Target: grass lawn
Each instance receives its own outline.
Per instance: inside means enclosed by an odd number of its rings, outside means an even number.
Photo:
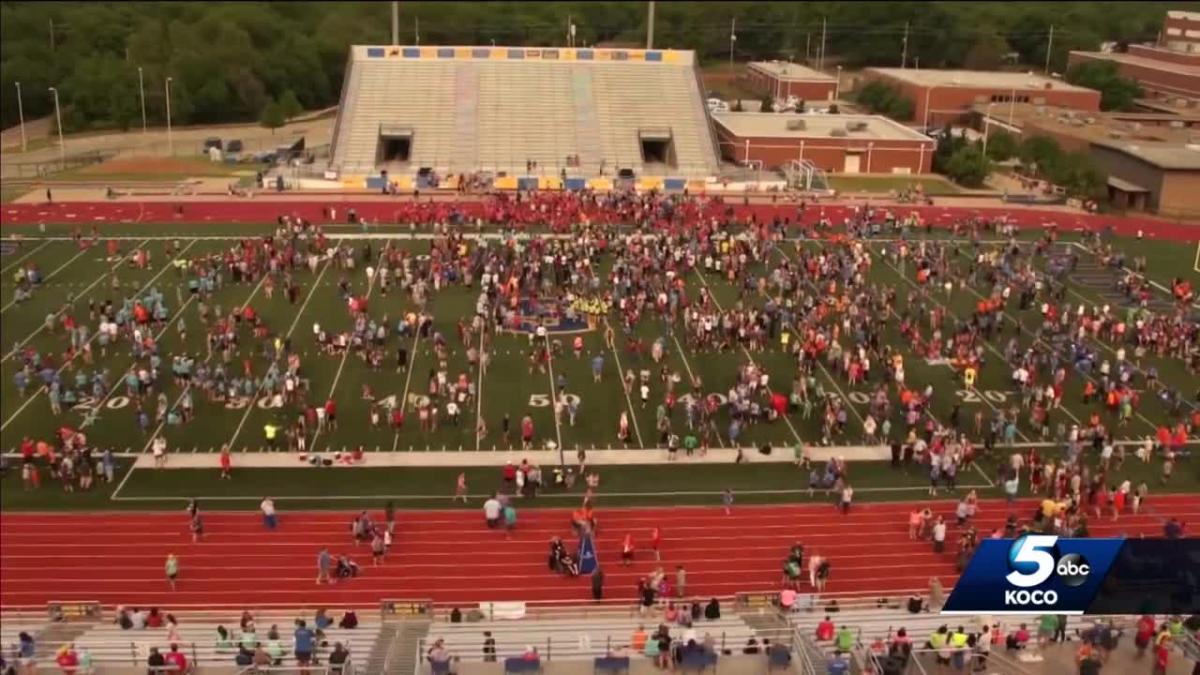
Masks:
[[[550,373],[528,368],[530,341],[526,335],[498,334],[491,343],[492,365],[483,377],[468,365],[465,346],[456,338],[457,321],[472,315],[479,290],[452,283],[433,293],[428,309],[449,348],[444,369],[451,380],[463,376],[476,385],[479,400],[466,404],[461,425],[420,431],[412,404],[428,393],[431,374],[441,369],[428,340],[388,335],[383,368],[373,368],[357,357],[317,353],[311,334],[315,322],[334,332],[349,329],[352,321],[337,290],[342,277],[359,295],[367,290],[362,260],[379,254],[384,240],[354,241],[359,270],[296,271],[300,294],[293,305],[279,291],[268,301],[258,284],[224,282],[204,302],[227,309],[251,303],[276,335],[289,338],[302,356],[311,401],[338,400],[341,425],[310,440],[310,451],[327,452],[363,445],[368,452],[406,451],[509,450],[498,431],[506,414],[515,428],[526,413],[534,420],[538,444],[554,439],[572,460],[577,449],[621,447],[615,433],[618,415],[627,411],[638,435],[627,451],[659,446],[655,405],[644,407],[624,395],[619,373],[629,370],[667,371],[703,379],[705,394],[725,394],[733,384],[737,367],[753,359],[780,391],[790,389],[795,364],[777,340],[758,353],[695,351],[658,321],[642,321],[635,333],[648,345],[661,339],[667,355],[661,365],[626,350],[623,336],[610,348],[597,331],[585,332],[581,357],[571,354],[571,335],[551,336],[565,347]],[[163,265],[168,241],[123,241],[123,252],[142,245],[155,263],[147,270],[107,261],[102,250],[80,251],[72,242],[27,242],[1,257],[0,300],[6,344],[24,343],[44,354],[61,354],[69,346],[66,334],[41,328],[46,316],[70,303],[86,317],[88,302],[161,291],[173,320],[153,333],[167,369],[170,356],[186,353],[207,360],[197,298],[187,293],[187,278]],[[114,386],[98,392],[83,386],[78,407],[54,417],[44,394],[32,387],[24,398],[13,385],[19,359],[5,357],[0,367],[0,450],[14,451],[23,437],[50,438],[63,424],[84,430],[92,444],[142,454],[159,432],[177,452],[215,453],[226,443],[237,453],[263,447],[263,425],[294,420],[300,408],[252,396],[242,402],[211,401],[197,393],[192,423],[139,430],[134,415],[141,406],[154,416],[154,399],[133,400],[117,380],[135,362],[125,345],[95,351],[94,363],[64,369],[63,380],[75,387],[77,367],[86,379],[106,369]],[[117,497],[145,497],[169,501],[110,501],[107,492],[64,496],[53,486],[25,494],[12,472],[4,480],[1,508],[172,508],[185,495],[241,498],[233,504],[251,507],[263,494],[317,498],[304,506],[346,507],[345,496],[369,501],[392,495],[415,507],[447,507],[457,468],[239,469],[237,481],[217,481],[215,470],[135,471]],[[606,502],[628,504],[719,503],[719,491],[730,486],[744,503],[807,500],[807,475],[787,464],[679,465],[601,467]],[[894,317],[881,337],[903,354],[910,386],[934,386],[930,415],[945,424],[956,414],[961,428],[1020,402],[999,351],[1021,323],[1020,347],[1036,343],[1037,312],[1012,307],[1002,335],[992,341],[975,391],[963,390],[952,368],[922,359],[899,334]],[[248,234],[269,232],[272,226],[176,225],[112,226],[110,233],[178,235],[186,257],[222,253]],[[749,449],[767,444],[784,453],[799,440],[814,445],[821,437],[820,415],[795,410],[777,423],[755,423],[743,429],[736,445]],[[924,474],[895,472],[883,463],[853,463],[852,480],[863,499],[921,499]],[[847,431],[831,440],[838,445],[859,445],[877,378],[855,387],[823,368],[815,373],[818,387],[849,402]],[[721,276],[696,271],[684,278],[690,298],[706,289],[720,306],[762,306],[765,296],[732,285]],[[11,267],[21,255],[53,275],[29,300],[15,306]],[[1132,425],[1118,430],[1118,440],[1134,443],[1152,433],[1168,414],[1157,398],[1146,396]],[[915,287],[914,270],[898,268],[879,255],[867,282],[896,288],[901,300]],[[370,297],[371,314],[389,326],[412,308],[409,295],[395,290],[385,295],[376,290]],[[932,300],[950,312],[950,322],[965,320],[988,285],[981,283]],[[556,424],[549,402],[558,376],[580,403],[578,424]],[[1095,407],[1080,403],[1081,379],[1071,378],[1055,423],[1085,419]],[[401,432],[368,423],[372,406],[390,402],[405,406],[410,418]],[[244,327],[242,339],[227,368],[240,373],[245,358],[260,378],[267,366]],[[959,484],[986,486],[996,464],[1011,451],[1002,447],[959,476]],[[790,242],[749,268],[751,276],[763,276],[796,254]],[[1177,466],[1174,490],[1200,490],[1197,464],[1191,459]],[[478,467],[467,470],[473,494],[482,494],[496,486],[497,469]],[[1189,377],[1183,368],[1164,360],[1158,367],[1166,385],[1187,389]],[[1142,465],[1126,464],[1128,478],[1155,483],[1159,464]],[[1021,414],[1018,443],[1050,441]],[[721,408],[713,447],[729,447],[730,416]],[[177,402],[185,392],[165,374],[158,381],[169,402]],[[1141,242],[1155,266],[1171,247],[1163,242]],[[409,369],[396,373],[393,354],[402,342],[409,350]],[[422,256],[429,242],[396,238],[392,243]],[[683,436],[686,427],[680,405],[669,415],[671,429]],[[606,278],[613,258],[600,255],[595,262],[600,278]],[[650,401],[662,400],[664,384],[652,375]],[[590,364],[601,356],[603,381],[593,383]],[[490,431],[478,444],[473,432],[479,416]],[[905,424],[897,411],[891,434],[902,435]],[[47,227],[51,233],[70,232],[68,225]],[[541,503],[568,504],[573,500],[549,498]],[[376,404],[360,395],[367,385]],[[884,242],[867,242],[873,250],[882,251]],[[355,227],[328,230],[354,234]]]
[[[30,191],[24,187],[16,188],[5,186],[0,186],[0,203],[9,203],[14,201]]]
[[[244,175],[252,175],[264,165],[256,164],[227,164],[223,162],[213,162],[203,156],[185,158],[160,158],[150,157],[113,160],[54,174],[45,180],[55,182],[77,182],[114,180],[135,181],[168,181],[199,177],[226,177]]]
[[[206,501],[209,509],[253,509],[267,493],[291,509],[346,509],[379,505],[394,499],[400,508],[426,509],[477,508],[491,492],[501,487],[499,467],[398,467],[237,469],[233,480],[221,480],[217,469],[135,469],[113,500],[114,485],[99,484],[92,492],[64,494],[54,484],[44,481],[41,490],[23,491],[18,470],[9,470],[0,481],[0,510],[175,510],[193,497]],[[602,477],[597,499],[606,506],[720,505],[723,489],[733,490],[736,504],[832,503],[834,497],[819,489],[809,496],[807,472],[790,464],[766,463],[734,465],[680,464],[605,466],[591,468]],[[856,501],[928,501],[926,473],[920,465],[894,470],[888,462],[853,462],[850,469]],[[1180,466],[1169,488],[1158,485],[1159,463],[1143,464],[1131,459],[1115,477],[1151,485],[1152,494],[1197,492],[1200,482],[1195,463]],[[1002,498],[1001,488],[992,486],[997,457],[983,457],[979,466],[959,475],[957,494],[940,489],[938,499],[953,499],[974,488],[981,498]],[[575,507],[585,490],[582,479],[572,488],[548,488],[536,501],[524,502],[525,507]],[[451,500],[458,472],[466,472],[471,497],[466,505]],[[116,476],[119,485],[132,459],[121,458]],[[550,467],[543,467],[546,480],[550,480]]]
[[[855,176],[829,175],[828,180],[831,188],[847,193],[861,192],[876,193],[883,193],[914,188],[920,184],[927,195],[949,195],[958,194],[962,191],[957,186],[945,179],[909,176]]]

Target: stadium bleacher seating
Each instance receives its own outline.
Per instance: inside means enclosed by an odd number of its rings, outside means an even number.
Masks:
[[[73,641],[77,649],[87,649],[96,664],[144,664],[151,648],[155,647],[165,654],[170,645],[166,628],[125,629],[108,621],[91,626]],[[225,618],[179,616],[179,648],[189,660],[209,665],[232,664],[237,653],[236,645],[240,634],[237,614]],[[323,660],[337,642],[341,642],[350,652],[352,660],[365,660],[371,652],[382,628],[378,621],[360,618],[358,626],[353,629],[326,628],[316,653],[318,659]],[[295,614],[255,616],[256,638],[266,647],[268,630],[276,624],[284,652],[283,665],[294,665],[292,642]],[[223,626],[230,631],[235,647],[231,649],[217,649],[217,626]],[[312,619],[310,613],[302,618]]]
[[[505,171],[511,174],[527,174],[527,162],[536,162],[534,173],[556,175],[564,168],[570,175],[595,176],[603,165],[609,177],[622,168],[653,175],[704,176],[716,174],[718,166],[705,106],[689,52],[679,63],[610,61],[402,58],[367,58],[367,47],[353,47],[333,147],[332,166],[344,173],[372,173],[383,167],[400,174],[406,168],[430,167],[439,172]],[[381,164],[379,151],[381,128],[410,130],[412,140],[407,162]],[[671,137],[674,165],[644,164],[639,133],[647,129]],[[578,165],[566,161],[577,155]]]
[[[484,632],[490,632],[495,642],[498,659],[521,655],[527,645],[536,647],[546,660],[587,660],[605,656],[610,648],[627,647],[640,624],[648,635],[657,629],[662,613],[647,613],[645,617],[631,616],[626,612],[620,615],[579,618],[560,618],[543,620],[489,621],[458,623],[434,623],[426,642],[443,639],[446,650],[465,661],[481,661],[483,657]],[[756,632],[738,616],[724,616],[716,621],[697,621],[692,628],[700,640],[708,633],[714,639],[718,650],[724,648],[738,652]],[[674,625],[671,630],[674,637],[682,636],[686,629]],[[645,658],[639,655],[630,654],[633,659]]]

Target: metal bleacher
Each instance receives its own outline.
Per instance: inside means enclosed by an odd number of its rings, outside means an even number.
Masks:
[[[206,666],[232,666],[242,637],[238,613],[195,611],[175,613],[178,620],[176,640],[170,640],[167,627],[123,629],[110,618],[68,623],[38,622],[9,619],[7,613],[0,631],[0,640],[7,655],[14,652],[20,631],[25,631],[35,638],[38,657],[49,659],[60,646],[70,644],[80,653],[86,652],[95,666],[145,666],[151,647],[166,655],[173,643],[191,663]],[[361,614],[355,629],[326,628],[318,641],[315,657],[322,662],[339,641],[349,650],[351,662],[366,663],[380,637],[382,626],[379,618]],[[301,614],[280,612],[256,614],[254,639],[270,652],[272,642],[268,638],[269,628],[276,625],[279,636],[278,647],[283,651],[282,666],[295,665],[293,645],[294,619],[305,618],[312,625],[312,612]],[[217,647],[217,626],[228,629],[232,648]]]
[[[603,59],[590,60],[505,58],[508,52],[491,52],[491,58],[449,57],[367,57],[371,48],[355,46],[352,50],[337,123],[331,166],[345,174],[370,174],[382,168],[400,171],[428,166],[439,172],[506,171],[515,174],[557,175],[564,170],[574,176],[615,175],[619,169],[631,169],[640,174],[654,170],[650,175],[699,176],[715,175],[719,168],[705,106],[690,51],[666,61]],[[378,153],[381,128],[412,129],[412,143],[407,163],[381,167]],[[669,132],[675,161],[666,166],[645,167],[638,130],[648,128]],[[578,166],[567,158],[578,156]]]
[[[604,656],[610,649],[627,648],[636,629],[641,625],[648,636],[656,630],[661,619],[661,611],[649,612],[644,616],[631,615],[627,609],[615,613],[590,616],[486,621],[459,623],[438,622],[432,625],[428,637],[420,645],[419,653],[424,654],[428,645],[439,639],[443,640],[447,651],[465,661],[483,661],[484,632],[490,632],[495,642],[497,658],[520,656],[527,646],[536,646],[543,660],[558,661],[591,659]],[[692,626],[698,642],[711,635],[718,653],[726,649],[737,653],[756,632],[737,615],[726,615],[714,621],[700,620]],[[675,625],[671,629],[672,637],[679,638],[687,629]],[[637,654],[629,654],[633,658],[645,658]]]

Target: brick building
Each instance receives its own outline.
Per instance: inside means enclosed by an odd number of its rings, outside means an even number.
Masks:
[[[1136,81],[1149,99],[1178,100],[1186,105],[1200,106],[1200,13],[1172,11],[1167,14],[1159,43],[1151,45],[1130,45],[1125,53],[1106,52],[1072,51],[1069,56],[1070,65],[1087,62],[1114,62],[1122,75]]]
[[[778,169],[795,160],[809,160],[825,171],[840,173],[882,173],[921,174],[930,172],[935,145],[933,140],[883,116],[823,114],[722,113],[713,115],[722,157],[740,164],[762,162],[763,169]]]
[[[788,62],[770,61],[768,62],[751,62],[747,68],[747,78],[752,86],[760,92],[771,95],[776,99],[787,99],[790,95],[806,101],[830,101],[836,98],[837,83],[834,77],[803,65]]]
[[[1162,215],[1200,220],[1200,113],[1180,114],[1129,112],[1094,113],[1025,104],[1010,107],[978,104],[974,109],[981,130],[986,129],[993,135],[1001,129],[1022,138],[1040,136],[1054,139],[1065,151],[1086,153],[1107,177],[1109,201],[1119,208],[1138,211],[1156,212]]]
[[[927,70],[888,68],[867,68],[862,73],[863,82],[878,81],[898,89],[912,104],[914,112],[913,119],[916,126],[925,129],[935,128],[958,120],[968,115],[973,105],[981,103],[1030,103],[1036,105],[1062,106],[1085,111],[1099,111],[1100,92],[1041,75],[1009,72],[953,70]]]

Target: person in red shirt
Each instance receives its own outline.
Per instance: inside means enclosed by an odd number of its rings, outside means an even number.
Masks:
[[[189,664],[184,654],[179,651],[177,644],[171,643],[170,650],[164,657],[167,665],[174,668],[174,673],[180,675],[184,675],[189,672]]]
[[[818,641],[829,641],[833,639],[835,631],[835,627],[830,617],[826,616],[824,620],[819,623],[816,629],[815,636]]]
[[[34,460],[35,452],[35,445],[31,438],[27,436],[23,438],[21,446],[21,453],[23,462],[28,463],[32,462]]]
[[[1138,621],[1136,625],[1135,642],[1137,649],[1137,658],[1143,657],[1154,636],[1156,626],[1154,617],[1147,615],[1143,615]]]
[[[661,561],[660,549],[661,539],[661,532],[659,527],[655,527],[652,532],[651,539],[651,546],[655,556],[655,561]]]
[[[336,410],[337,412],[336,404],[332,398],[327,400],[324,407],[326,414],[326,422],[331,430],[336,430],[337,426],[336,419]]]
[[[58,652],[55,661],[61,669],[64,675],[74,675],[78,666],[78,656],[74,649],[74,644],[63,646]]]
[[[1152,671],[1153,675],[1166,675],[1170,656],[1170,639],[1163,641],[1155,647],[1155,663]]]
[[[626,534],[623,541],[622,548],[622,561],[624,566],[631,566],[633,560],[635,548],[631,534]]]
[[[230,449],[227,444],[222,446],[220,454],[220,466],[221,470],[220,479],[232,479],[232,466]]]

